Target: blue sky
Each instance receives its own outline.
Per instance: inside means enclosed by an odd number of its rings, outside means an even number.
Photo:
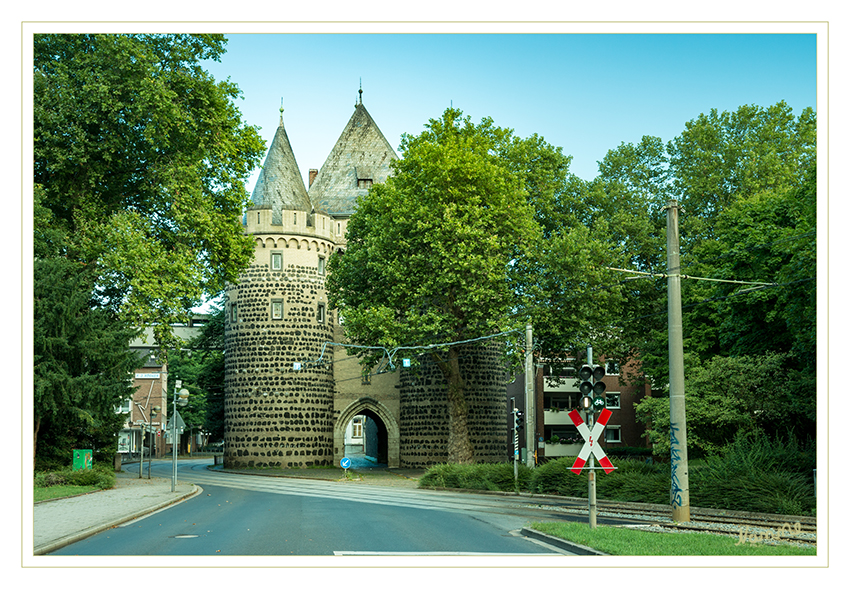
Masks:
[[[244,97],[237,103],[246,123],[259,126],[268,146],[276,130],[282,97],[286,129],[304,179],[310,168],[320,168],[351,115],[362,79],[363,102],[392,146],[398,148],[401,133],[418,134],[426,123],[452,105],[478,121],[485,116],[525,137],[535,132],[573,157],[572,172],[589,181],[597,174],[597,162],[620,143],[636,143],[645,135],[659,136],[666,142],[682,132],[686,122],[712,109],[732,111],[745,104],[768,106],[784,99],[798,115],[804,107],[817,107],[817,47],[815,34],[643,34],[231,34],[221,63],[210,63],[208,69],[218,79],[229,78],[241,88]],[[252,190],[257,171],[247,185]]]

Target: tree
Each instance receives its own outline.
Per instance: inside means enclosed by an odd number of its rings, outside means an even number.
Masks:
[[[200,66],[203,59],[219,59],[226,43],[222,35],[49,35],[37,35],[34,42],[34,181],[44,189],[45,203],[68,238],[64,255],[94,269],[96,302],[117,312],[125,320],[137,326],[152,326],[159,345],[165,350],[175,345],[169,325],[186,320],[188,311],[205,295],[220,291],[226,280],[234,281],[253,253],[250,241],[243,233],[239,218],[249,199],[243,183],[262,156],[265,148],[255,128],[244,125],[233,101],[240,94],[232,82],[217,82]]]
[[[784,101],[767,108],[746,104],[732,113],[713,110],[686,123],[684,131],[664,147],[659,138],[644,137],[638,145],[624,144],[609,153],[600,165],[600,173],[595,181],[603,186],[607,195],[616,197],[616,207],[648,221],[636,224],[625,217],[622,225],[633,237],[625,239],[629,269],[662,274],[666,273],[664,205],[670,197],[682,204],[680,223],[683,275],[715,279],[790,282],[777,278],[791,269],[790,257],[769,267],[751,263],[749,245],[770,243],[769,235],[789,234],[788,220],[762,213],[743,203],[772,200],[804,189],[810,177],[809,189],[813,200],[816,117],[812,109],[804,109],[797,118]],[[757,325],[764,317],[775,317],[762,302],[771,296],[766,290],[737,294],[749,287],[685,279],[682,286],[683,306],[683,326],[686,348],[705,362],[714,356],[756,352],[731,347],[737,336],[749,334],[763,342],[776,340]],[[654,388],[662,391],[667,380],[666,281],[662,278],[633,279],[623,291],[627,299],[621,319],[623,337],[629,348],[639,352],[644,370],[654,378]],[[748,301],[752,312],[746,320],[739,312],[732,321],[729,305],[741,305]],[[801,228],[800,233],[814,231],[814,213]],[[738,267],[731,266],[729,253],[741,250]],[[785,353],[790,348],[777,345],[770,350]],[[793,288],[804,288],[813,284],[798,281]],[[814,260],[814,248],[807,250],[809,263]],[[789,286],[775,292],[790,295]],[[804,261],[800,251],[794,265]],[[795,317],[804,318],[811,316],[803,311]],[[751,213],[762,220],[753,224]],[[794,298],[800,304],[802,295]]]
[[[508,269],[511,286],[517,298],[514,316],[527,318],[534,326],[534,337],[539,353],[547,357],[558,357],[566,350],[583,349],[590,342],[599,353],[613,357],[616,338],[612,326],[623,300],[617,281],[605,267],[623,265],[626,246],[623,239],[634,232],[624,229],[621,221],[626,218],[641,219],[642,215],[630,215],[631,211],[619,211],[616,203],[595,184],[583,181],[569,171],[570,158],[538,136],[526,138],[508,137],[499,153],[510,173],[520,180],[525,189],[527,201],[533,207],[534,219],[541,229],[542,239],[531,252],[516,256]]]
[[[668,144],[667,149],[670,164],[673,193],[688,213],[681,218],[683,239],[712,237],[715,219],[730,205],[740,198],[764,191],[800,185],[805,171],[813,167],[816,155],[816,117],[812,108],[805,108],[797,119],[788,103],[782,101],[767,108],[745,104],[732,113],[713,110],[686,123],[685,130]]]
[[[687,399],[689,456],[717,455],[740,434],[762,432],[774,437],[780,437],[790,433],[803,440],[810,435],[814,414],[814,398],[799,397],[792,382],[793,374],[788,365],[794,359],[788,354],[767,353],[760,355],[730,357],[718,356],[703,364],[693,357],[689,358],[685,389]],[[637,417],[646,424],[648,434],[657,455],[669,455],[669,397],[645,398],[636,408]]]
[[[203,421],[199,426],[210,435],[211,439],[217,441],[224,440],[224,375],[225,371],[224,352],[224,327],[225,319],[223,306],[219,305],[214,307],[208,321],[201,328],[201,333],[190,342],[189,346],[193,351],[192,357],[198,364],[195,383],[205,399]]]
[[[514,259],[527,254],[540,235],[520,180],[507,170],[497,151],[509,132],[496,128],[488,118],[476,126],[457,109],[446,109],[441,119],[431,119],[421,135],[402,137],[403,158],[393,163],[394,172],[384,185],[375,185],[360,202],[347,227],[347,251],[331,260],[327,285],[332,304],[344,315],[347,336],[355,343],[393,348],[400,345],[449,343],[493,335],[517,320],[511,314],[518,300],[508,280],[508,268]],[[452,463],[474,461],[467,425],[466,381],[460,369],[458,345],[432,349],[429,354],[446,379],[449,410],[448,458]]]
[[[85,287],[91,287],[91,279],[72,262],[59,258],[35,261],[34,274],[34,424],[33,433],[34,457],[40,452],[46,456],[54,453],[49,447],[39,447],[39,435],[52,428],[54,437],[64,435],[77,444],[85,427],[99,428],[108,424],[115,426],[115,410],[132,392],[130,376],[138,361],[128,350],[127,343],[135,331],[117,319],[107,310],[94,307]]]

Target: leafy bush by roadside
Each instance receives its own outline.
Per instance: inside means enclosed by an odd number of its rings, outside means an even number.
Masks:
[[[35,473],[34,478],[34,486],[38,488],[65,485],[82,486],[80,487],[92,486],[102,490],[112,488],[115,483],[115,475],[113,471],[107,468],[95,466],[93,469],[82,469],[74,471],[69,468],[60,469],[52,471]]]
[[[460,488],[468,489],[511,492],[515,491],[515,484],[513,463],[463,464],[439,464],[432,467],[420,478],[419,485],[425,487]],[[532,471],[526,465],[518,464],[518,473],[519,489],[523,490],[527,487]]]
[[[802,444],[794,439],[771,439],[761,433],[749,433],[741,435],[719,455],[689,462],[689,484],[691,506],[793,515],[812,515],[816,507],[812,471],[816,455],[813,447]],[[670,496],[670,464],[647,463],[643,460],[618,459],[613,462],[617,469],[609,475],[598,471],[596,488],[597,498],[607,500],[667,504]],[[429,469],[420,480],[420,486],[510,491],[514,491],[513,464],[509,463],[471,465],[441,464]],[[574,458],[566,457],[547,462],[533,469],[520,465],[518,491],[539,494],[552,494],[574,497],[588,497],[588,473],[576,475],[570,471]]]

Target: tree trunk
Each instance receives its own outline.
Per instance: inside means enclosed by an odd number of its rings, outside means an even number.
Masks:
[[[434,357],[447,381],[447,393],[449,416],[448,463],[474,463],[474,452],[469,438],[468,419],[468,407],[465,395],[465,382],[461,375],[459,364],[460,349],[452,346],[449,350],[447,359],[441,359],[434,353]]]
[[[40,417],[35,419],[34,427],[33,448],[33,466],[35,470],[36,458],[36,454],[37,440],[38,434],[40,427]]]

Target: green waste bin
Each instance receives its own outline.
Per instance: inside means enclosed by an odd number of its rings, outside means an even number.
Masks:
[[[72,470],[88,469],[92,469],[92,450],[86,449],[73,449],[73,457]]]

